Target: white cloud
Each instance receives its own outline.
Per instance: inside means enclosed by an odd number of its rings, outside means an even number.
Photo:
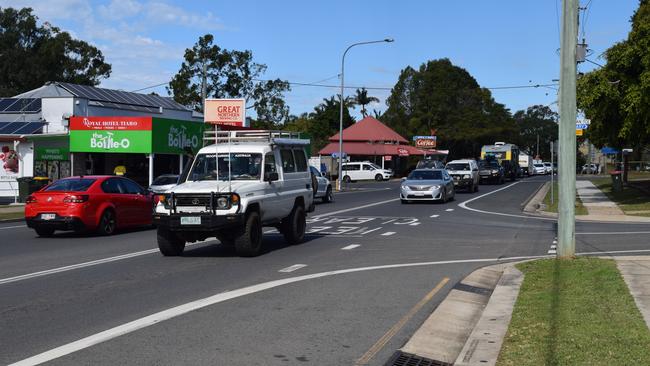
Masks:
[[[41,21],[66,20],[84,18],[92,15],[92,8],[87,0],[49,0],[45,1],[31,0],[0,0],[0,7],[11,7],[19,9],[21,8],[28,7],[34,9],[34,13],[39,17]]]
[[[225,28],[221,20],[215,16],[211,12],[207,12],[204,14],[190,13],[181,8],[162,2],[148,2],[145,8],[146,15],[145,15],[148,21],[159,23],[170,23],[192,28],[196,28],[204,30],[220,30]]]
[[[141,3],[131,0],[113,0],[107,5],[101,5],[98,7],[98,11],[101,16],[110,19],[116,20],[135,16],[140,13],[143,7]]]

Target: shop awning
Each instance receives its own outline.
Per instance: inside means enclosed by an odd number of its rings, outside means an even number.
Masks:
[[[425,155],[424,151],[409,145],[385,144],[373,144],[362,142],[343,142],[343,152],[349,155],[381,156],[384,155],[399,155],[403,156],[416,155]],[[334,142],[329,144],[318,152],[321,155],[330,155],[333,153],[338,153],[339,149],[339,144]]]

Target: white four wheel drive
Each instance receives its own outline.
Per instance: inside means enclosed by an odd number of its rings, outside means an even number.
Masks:
[[[312,181],[304,148],[310,140],[300,139],[297,133],[277,131],[246,130],[242,131],[206,131],[205,139],[212,144],[201,149],[179,179],[179,184],[159,197],[159,202],[155,209],[154,222],[157,226],[157,241],[161,253],[166,256],[176,256],[182,254],[186,243],[198,241],[215,236],[222,244],[234,246],[237,253],[242,256],[256,256],[262,252],[262,226],[273,227],[283,234],[288,243],[295,244],[303,242],[306,228],[306,213],[314,210]]]
[[[460,160],[454,160],[446,164],[446,170],[448,171],[454,182],[454,186],[460,189],[466,189],[470,192],[477,192],[479,188],[479,169],[476,161],[472,159],[462,159]]]

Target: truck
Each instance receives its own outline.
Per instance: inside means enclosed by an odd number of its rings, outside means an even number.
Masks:
[[[530,176],[534,174],[533,157],[525,153],[521,152],[520,151],[518,162],[521,169],[522,175]]]
[[[508,178],[512,181],[516,180],[520,173],[519,158],[520,149],[516,145],[503,142],[496,142],[492,145],[484,145],[481,150],[481,160],[497,160],[504,169],[504,176]]]
[[[233,246],[239,256],[257,256],[263,252],[262,227],[275,227],[290,245],[304,241],[307,213],[314,211],[314,190],[305,147],[309,145],[309,140],[299,138],[297,133],[281,131],[253,130],[220,131],[206,130],[203,138],[207,145],[200,150],[179,178],[178,184],[163,194],[158,195],[153,217],[157,230],[157,241],[160,252],[165,256],[177,256],[182,254],[186,243],[199,241],[215,236],[224,245]]]

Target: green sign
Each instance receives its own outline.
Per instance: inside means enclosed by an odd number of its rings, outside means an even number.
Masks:
[[[202,137],[204,125],[202,122],[194,122],[156,118],[152,118],[153,139],[152,152],[157,153],[182,154],[189,148],[195,154],[203,145]]]
[[[36,160],[55,161],[69,161],[69,149],[60,147],[53,148],[49,147],[37,147],[35,156]]]
[[[151,131],[143,130],[70,130],[70,151],[75,152],[93,152],[116,153],[152,153],[152,136]]]

